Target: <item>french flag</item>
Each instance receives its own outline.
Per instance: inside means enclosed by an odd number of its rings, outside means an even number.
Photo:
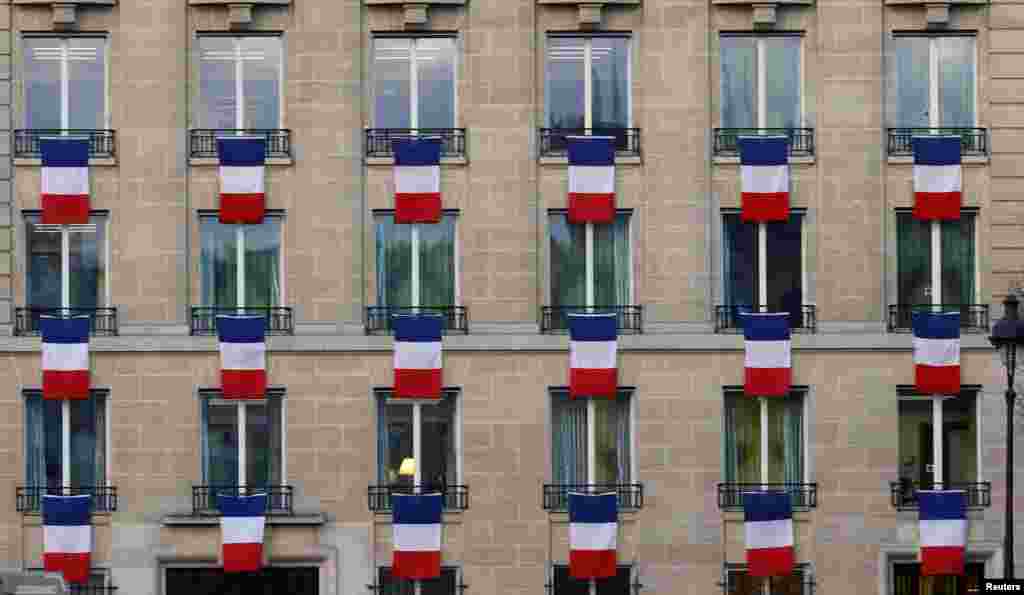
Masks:
[[[441,340],[443,323],[441,315],[401,315],[393,317],[393,326],[395,334],[394,355],[394,366],[395,376],[393,397],[398,398],[411,398],[440,399],[442,383],[442,344]]]
[[[222,396],[227,399],[261,399],[265,397],[267,385],[265,332],[266,320],[261,316],[239,316],[217,315],[217,326],[221,359],[221,374]]]
[[[960,136],[914,136],[912,142],[914,159],[913,178],[915,201],[913,212],[914,218],[922,220],[958,220],[960,216],[962,181],[962,148]]]
[[[914,312],[912,316],[915,374],[915,387],[918,393],[931,394],[956,395],[960,393],[961,387],[960,352],[960,312],[939,313],[921,312]]]
[[[615,196],[614,137],[598,136],[566,136],[568,157],[569,195],[568,222],[573,223],[613,223],[615,216]]]
[[[247,496],[237,496],[217,495],[217,503],[220,514],[220,522],[222,533],[222,548],[223,568],[225,572],[245,572],[258,571],[262,565],[267,499],[266,493]]]
[[[617,393],[617,318],[615,314],[568,314],[568,322],[570,337],[570,379],[569,388],[570,398],[583,397],[615,397]]]
[[[392,576],[408,579],[431,579],[440,577],[442,495],[438,493],[412,495],[392,494],[393,524],[393,545]]]
[[[595,495],[570,492],[568,496],[569,500],[569,568],[570,576],[575,579],[591,579],[612,577],[616,575],[617,557],[618,510],[617,497],[615,492]]]
[[[90,386],[89,345],[90,319],[85,316],[69,317],[40,316],[39,325],[42,342],[42,355],[43,395],[44,399],[79,400],[88,398]]]
[[[409,138],[392,140],[392,146],[395,157],[394,179],[395,183],[395,223],[400,224],[425,223],[439,223],[441,216],[440,170],[441,139],[436,137],[427,138]]]
[[[744,384],[745,394],[752,396],[784,396],[789,394],[792,379],[791,358],[791,337],[789,323],[790,312],[781,313],[745,313],[741,315],[744,322],[745,365]]]
[[[789,214],[789,192],[790,180],[788,160],[788,152],[789,141],[787,137],[754,136],[737,138],[741,167],[741,220],[751,222],[787,221]]]
[[[919,490],[917,494],[919,506],[919,526],[921,553],[921,572],[922,576],[939,575],[963,575],[965,568],[965,550],[967,537],[966,492],[961,490]]]
[[[791,575],[794,565],[794,534],[792,520],[792,509],[790,496],[788,492],[759,491],[761,492],[743,492],[744,522],[748,575],[758,577]]]
[[[80,137],[44,137],[39,139],[42,166],[41,179],[42,224],[88,224],[90,206],[89,197],[89,170],[88,165],[89,139]]]
[[[90,521],[91,505],[91,495],[66,496],[44,495],[42,499],[43,533],[44,545],[43,560],[44,570],[48,572],[61,572],[66,582],[73,583],[86,583],[89,577],[92,537],[92,529]]]
[[[262,222],[265,214],[265,192],[264,188],[266,141],[264,137],[239,137],[217,137],[221,191],[219,221],[225,224],[258,224]]]

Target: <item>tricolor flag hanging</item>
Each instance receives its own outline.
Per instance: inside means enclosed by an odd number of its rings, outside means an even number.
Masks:
[[[443,503],[441,493],[411,495],[392,494],[393,526],[393,544],[392,575],[399,578],[410,579],[431,579],[440,577],[441,547],[441,520]]]
[[[220,167],[220,201],[219,222],[227,224],[261,224],[265,214],[265,189],[264,189],[266,142],[265,137],[239,137],[218,137],[216,142]]]
[[[794,535],[790,494],[786,492],[761,491],[743,493],[744,519],[747,565],[747,575],[758,577],[791,575],[794,567]]]
[[[86,316],[66,317],[44,316],[39,318],[39,325],[42,342],[42,390],[44,399],[78,400],[88,398],[90,385],[89,345],[90,319]]]
[[[84,224],[88,222],[90,208],[89,195],[89,169],[88,165],[89,139],[84,137],[41,137],[39,141],[42,165],[41,172],[41,180],[42,224]]]
[[[608,314],[571,314],[567,315],[570,335],[570,375],[569,390],[570,398],[583,397],[616,397],[618,381],[617,374],[617,317],[614,313]]]
[[[789,394],[792,379],[791,358],[791,337],[789,324],[790,312],[780,313],[746,313],[740,314],[744,324],[745,365],[744,376],[744,393],[751,396],[784,396]]]
[[[68,583],[86,583],[89,577],[92,540],[92,529],[90,520],[91,506],[91,495],[66,496],[43,495],[42,500],[43,534],[44,547],[43,554],[43,569],[48,572],[61,572]]]
[[[216,320],[221,360],[221,374],[222,396],[228,399],[261,399],[265,397],[267,386],[265,333],[267,320],[261,316],[240,316],[218,315]]]
[[[400,224],[423,223],[440,223],[441,215],[440,169],[441,139],[436,137],[410,138],[392,140],[392,146],[395,157],[394,181],[395,185],[395,223]]]
[[[737,138],[740,157],[741,171],[741,220],[751,222],[787,221],[789,214],[789,191],[790,181],[788,160],[789,142],[788,137],[756,136]]]
[[[967,537],[966,492],[961,490],[919,490],[917,494],[920,518],[919,527],[921,554],[921,572],[922,576],[939,575],[963,575],[965,568],[965,550]]]
[[[960,393],[961,387],[960,354],[960,312],[937,313],[925,312],[913,312],[912,317],[915,372],[915,387],[917,392],[924,394],[956,395]]]
[[[922,220],[958,220],[960,216],[962,181],[961,137],[957,136],[914,136],[912,142],[914,159],[913,178],[915,199],[913,212],[914,218]]]
[[[615,152],[614,137],[596,136],[566,136],[568,156],[569,193],[568,204],[568,222],[573,223],[613,223],[615,216],[615,173],[614,158]]]
[[[247,496],[217,495],[217,504],[221,517],[223,568],[225,572],[245,572],[258,571],[262,565],[267,499],[266,493]]]
[[[589,579],[604,578],[616,576],[617,568],[617,551],[618,511],[617,496],[614,492],[602,494],[569,493],[569,568],[570,576],[575,579]]]
[[[440,399],[442,383],[442,336],[443,320],[440,315],[423,314],[419,315],[399,315],[393,317],[393,326],[395,335],[394,354],[394,370],[395,374],[393,396],[397,398],[409,398]]]

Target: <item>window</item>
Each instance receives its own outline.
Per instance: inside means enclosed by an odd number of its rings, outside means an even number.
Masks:
[[[94,505],[97,510],[109,510],[99,488],[108,486],[108,400],[105,391],[93,390],[89,399],[70,401],[43,400],[40,390],[27,390],[24,394],[26,413],[26,482],[31,490],[45,487],[49,491],[64,486],[70,488],[72,493],[90,493],[94,495]]]
[[[90,309],[106,306],[109,302],[109,280],[107,274],[108,249],[107,240],[107,215],[94,212],[90,215],[90,223],[82,225],[44,225],[40,223],[41,215],[37,212],[25,213],[25,225],[27,254],[26,263],[26,301],[29,308],[55,308],[68,307]]]
[[[440,224],[395,224],[393,212],[389,211],[374,212],[376,232],[376,258],[377,306],[404,307],[443,307],[457,305],[459,300],[456,270],[457,249],[456,212],[444,212]]]
[[[974,562],[966,562],[965,567],[965,576],[946,575],[942,576],[920,576],[920,563],[893,563],[891,575],[893,578],[891,595],[968,595],[981,593],[984,574],[984,563]]]
[[[798,564],[789,576],[758,577],[749,576],[744,566],[727,566],[726,571],[726,581],[725,585],[727,595],[811,595],[813,583],[809,567],[804,564]]]
[[[376,128],[421,129],[449,129],[455,127],[456,111],[456,39],[452,37],[388,37],[378,36],[373,41],[374,52],[373,57],[374,120]]]
[[[939,304],[955,306],[972,304],[980,301],[977,295],[975,241],[976,211],[962,211],[958,221],[919,221],[908,211],[900,211],[896,213],[897,225],[897,287],[899,304],[918,305]],[[910,327],[910,316],[908,311],[901,327]]]
[[[616,576],[595,581],[596,595],[628,595],[638,592],[642,586],[632,581],[632,565],[618,565]],[[553,565],[553,578],[554,590],[552,595],[595,595],[590,590],[590,581],[573,579],[569,573],[569,567],[565,565]]]
[[[378,584],[377,595],[455,595],[457,591],[461,593],[465,586],[461,584],[458,576],[459,570],[453,567],[442,567],[440,577],[436,579],[415,581],[398,579],[393,579],[390,567],[379,567],[378,572]]]
[[[202,301],[203,305],[221,308],[252,307],[260,308],[279,306],[282,301],[283,272],[281,259],[282,225],[283,216],[279,214],[267,216],[262,224],[252,225],[221,224],[215,214],[203,214],[200,218],[201,256],[200,266]]]
[[[165,587],[162,592],[171,595],[270,595],[280,593],[286,593],[290,595],[317,595],[321,592],[319,580],[320,566],[275,565],[262,568],[258,571],[239,573],[226,572],[220,567],[192,567],[166,566]]]
[[[422,485],[437,489],[459,484],[460,474],[458,455],[459,449],[459,433],[457,425],[458,403],[457,391],[445,389],[439,402],[435,403],[418,402],[407,402],[391,399],[391,390],[377,391],[378,421],[378,479],[381,484],[396,486]],[[413,459],[415,466],[415,476],[411,477],[400,474],[402,464],[405,459]],[[419,439],[419,461],[416,460],[416,439]],[[451,500],[446,496],[446,507]]]
[[[547,40],[547,57],[545,87],[546,122],[549,128],[564,129],[622,129],[631,127],[631,85],[630,38],[626,36],[566,36],[550,35]]]
[[[896,33],[891,40],[888,55],[889,127],[935,128],[940,127],[976,127],[976,91],[975,40],[973,36],[929,36],[921,33],[915,34]]]
[[[979,436],[977,429],[976,398],[974,392],[965,392],[955,398],[928,397],[906,394],[901,396],[898,403],[899,427],[899,466],[900,482],[928,489],[935,483],[943,483],[964,485],[979,482],[980,474],[978,463]],[[936,440],[935,427],[940,427],[941,440]]]
[[[800,484],[805,482],[804,402],[803,393],[795,392],[784,398],[751,398],[738,391],[726,391],[724,418],[725,482],[741,484]],[[794,500],[794,506],[800,506],[799,500]]]
[[[607,225],[581,224],[569,224],[565,211],[551,211],[549,217],[551,304],[556,307],[605,306],[633,304],[633,283],[630,220],[632,212],[622,211],[617,213],[614,223]]]
[[[801,36],[795,34],[782,36],[726,35],[720,36],[721,64],[720,85],[721,99],[721,127],[734,129],[799,128],[803,126],[803,113]]]
[[[238,36],[208,35],[198,37],[199,63],[198,127],[210,129],[278,129],[282,127],[282,42],[279,36]]]
[[[265,401],[229,401],[218,398],[219,391],[212,391],[201,397],[202,432],[203,482],[211,486],[244,486],[259,487],[283,485],[284,477],[283,459],[284,439],[283,392],[279,389],[269,389]]]
[[[723,218],[724,249],[723,254],[723,295],[725,304],[735,310],[742,306],[767,306],[767,312],[790,312],[790,328],[801,328],[806,326],[803,316],[805,277],[805,249],[802,228],[804,216],[798,212],[791,212],[789,221],[754,224],[743,222],[739,213],[724,213]]]
[[[570,399],[566,390],[552,391],[552,475],[554,484],[598,484],[605,485],[626,484],[634,481],[632,434],[631,391],[620,389],[617,399]],[[594,426],[591,433],[589,423]]]
[[[94,130],[108,128],[107,79],[107,41],[105,37],[74,36],[66,37],[25,36],[23,40],[25,127],[31,129],[83,129]]]

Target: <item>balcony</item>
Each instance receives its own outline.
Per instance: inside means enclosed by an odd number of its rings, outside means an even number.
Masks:
[[[754,306],[744,305],[715,305],[715,333],[743,333],[743,326],[739,316],[743,313],[755,312],[786,311],[781,309],[774,308],[770,309],[763,305]],[[805,304],[800,306],[800,311],[790,311],[790,329],[795,332],[816,333],[816,305]]]
[[[103,585],[69,583],[66,585],[68,595],[116,595],[118,587],[115,586]]]
[[[74,486],[70,487],[24,486],[17,486],[16,491],[16,512],[28,514],[37,514],[41,512],[42,495],[60,495],[65,496],[92,495],[92,513],[108,513],[116,511],[118,506],[117,488],[113,486]]]
[[[444,319],[443,331],[447,334],[468,334],[468,312],[465,306],[433,306],[409,307],[377,306],[367,306],[365,313],[364,325],[365,335],[384,335],[393,333],[392,318],[397,315],[422,314],[440,314]]]
[[[13,132],[13,147],[15,159],[41,159],[39,143],[40,138],[58,136],[80,136],[89,138],[89,159],[112,159],[116,157],[115,130],[91,129],[18,129]]]
[[[961,137],[962,155],[981,157],[987,156],[989,152],[987,129],[983,128],[887,128],[887,155],[892,156],[913,156],[912,140],[914,136],[935,135],[952,135]]]
[[[189,159],[214,159],[218,158],[216,138],[230,136],[263,136],[266,141],[266,159],[291,159],[291,131],[287,129],[191,129],[189,140]]]
[[[424,494],[441,492],[444,510],[451,511],[463,511],[469,509],[469,491],[467,486],[463,485],[433,484],[421,484],[417,492]],[[397,484],[395,485],[370,485],[367,492],[369,511],[376,513],[386,513],[391,511],[391,498],[393,494],[399,494],[406,495],[414,493],[413,485],[405,485]]]
[[[815,151],[814,128],[714,128],[713,133],[713,153],[715,157],[739,157],[738,146],[738,138],[742,136],[786,136],[789,140],[789,157],[814,157]]]
[[[565,512],[568,508],[568,494],[572,492],[581,493],[598,494],[616,492],[618,509],[633,511],[642,509],[644,504],[644,497],[643,484],[637,483],[568,484],[544,484],[542,498],[542,508],[550,512]]]
[[[929,304],[890,304],[889,308],[887,328],[889,332],[912,332],[912,312],[923,311],[944,312],[959,311],[961,316],[961,331],[965,333],[987,333],[989,329],[989,304],[943,304],[938,306]]]
[[[614,137],[614,141],[616,157],[634,157],[639,158],[641,154],[641,129],[637,128],[540,128],[539,133],[540,157],[567,157],[568,143],[565,137],[574,136],[609,136]]]
[[[563,333],[568,331],[568,314],[573,313],[614,313],[617,317],[618,329],[620,334],[643,334],[643,305],[614,305],[612,306],[542,306],[541,311],[540,329],[541,333]]]
[[[441,137],[441,158],[464,158],[466,154],[466,128],[421,128],[417,129],[405,128],[371,128],[365,130],[365,149],[367,158],[393,158],[392,141],[396,139],[404,139],[426,137]]]
[[[267,494],[267,515],[294,515],[293,504],[293,488],[289,485],[265,486],[246,486],[241,488],[237,485],[192,485],[192,516],[216,516],[220,514],[217,507],[216,496],[221,495],[233,496],[238,495],[253,495],[263,493]]]
[[[242,308],[206,306],[192,306],[191,314],[190,334],[194,336],[211,335],[217,335],[216,320],[217,315],[261,315],[265,317],[267,322],[266,331],[267,335],[294,335],[294,325],[292,307],[246,307]]]
[[[987,508],[991,506],[991,484],[987,482],[974,483],[952,482],[940,482],[927,485],[932,486],[939,485],[939,489],[960,490],[965,490],[967,498],[967,507],[973,509]],[[905,479],[898,481],[890,482],[890,489],[892,505],[898,510],[902,511],[909,510],[918,510],[918,504],[917,494],[920,483]]]
[[[784,491],[790,494],[793,508],[797,510],[808,510],[816,507],[817,501],[817,483],[800,483],[787,482],[783,483],[718,483],[718,501],[719,509],[723,511],[741,511],[743,507],[743,492],[764,491]]]
[[[61,317],[84,316],[90,316],[90,334],[94,336],[118,336],[118,321],[117,308],[59,308],[37,307],[15,307],[14,336],[39,336],[39,322],[41,316],[57,316]]]

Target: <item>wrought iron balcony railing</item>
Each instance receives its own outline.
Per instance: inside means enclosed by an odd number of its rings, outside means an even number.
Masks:
[[[939,135],[946,135],[961,136],[962,154],[966,156],[985,156],[989,153],[987,128],[958,128],[946,127],[944,128],[887,128],[887,153],[891,156],[911,156],[913,152],[912,140],[914,136]]]
[[[789,138],[789,156],[794,157],[809,157],[815,155],[815,137],[813,128],[714,128],[713,133],[713,151],[715,156],[724,157],[739,157],[737,138],[744,136],[785,136]]]
[[[245,315],[263,315],[268,323],[266,331],[268,335],[290,335],[294,333],[294,325],[292,307],[245,307],[240,309],[233,307],[193,306],[191,310],[191,316],[190,335],[213,335],[217,334],[216,321],[217,315],[235,315],[241,313]]]
[[[267,515],[293,515],[293,487],[289,485],[261,486],[246,486],[241,488],[237,485],[219,485],[192,485],[193,516],[215,516],[219,514],[217,503],[217,496],[224,495],[230,496],[243,495],[267,494]]]
[[[266,158],[291,158],[291,131],[287,129],[191,129],[189,143],[189,158],[217,158],[217,138],[232,136],[263,136],[266,140]]]
[[[66,586],[68,595],[116,595],[118,587],[115,586],[105,585],[68,583]]]
[[[644,496],[643,483],[615,483],[579,484],[557,483],[557,484],[543,484],[542,501],[542,509],[554,512],[565,512],[568,508],[568,495],[572,492],[581,493],[598,494],[614,492],[617,496],[618,508],[622,510],[638,510],[643,508],[644,502]]]
[[[938,306],[930,304],[889,304],[888,332],[912,332],[912,313],[920,311],[945,312],[959,311],[961,315],[961,331],[969,333],[987,333],[989,329],[989,304],[943,304]]]
[[[740,314],[747,312],[755,312],[786,311],[780,308],[770,308],[764,305],[753,306],[747,305],[715,305],[715,325],[714,332],[719,333],[740,333],[744,330]],[[792,331],[812,333],[816,332],[816,305],[806,304],[800,306],[799,311],[790,311],[790,327]]]
[[[926,484],[922,489],[935,489],[962,490],[966,492],[968,508],[976,509],[987,508],[991,506],[991,486],[990,482],[971,483],[967,482],[938,482]],[[917,493],[923,486],[919,483],[906,478],[899,481],[890,482],[890,489],[892,505],[899,510],[918,510],[918,505]]]
[[[65,496],[92,495],[91,503],[93,512],[102,513],[113,512],[117,510],[118,504],[117,488],[113,486],[73,486],[69,487],[55,486],[16,486],[16,511],[22,513],[37,513],[41,512],[42,495],[58,495]]]
[[[718,503],[720,510],[726,511],[731,510],[743,510],[743,499],[742,494],[746,492],[765,491],[785,491],[791,495],[791,502],[794,509],[808,509],[815,508],[817,504],[817,483],[805,483],[785,482],[781,483],[718,483]]]
[[[609,136],[614,137],[615,151],[618,156],[634,156],[639,157],[641,153],[641,128],[613,128],[604,127],[600,128],[543,128],[539,129],[540,157],[558,157],[567,155],[568,143],[565,137],[574,136]]]
[[[619,334],[643,334],[643,305],[609,305],[607,306],[542,306],[541,313],[540,329],[542,333],[553,333],[566,332],[568,328],[568,315],[572,313],[613,313],[617,315]]]
[[[423,306],[417,307],[377,306],[367,306],[365,313],[364,327],[366,335],[381,334],[390,334],[392,330],[392,317],[396,315],[415,314],[440,314],[444,319],[444,325],[443,330],[450,334],[453,333],[468,334],[468,309],[464,306]]]
[[[391,498],[393,494],[434,493],[442,493],[444,509],[451,511],[463,511],[469,508],[469,491],[466,485],[440,484],[421,484],[416,491],[411,484],[396,484],[394,485],[369,485],[368,490],[368,505],[371,512],[380,513],[390,511],[392,507]]]
[[[89,137],[89,158],[112,158],[116,156],[116,135],[115,130],[96,129],[18,129],[13,132],[14,158],[41,158],[39,143],[40,138],[58,136]]]
[[[88,316],[90,320],[90,334],[96,336],[116,336],[118,332],[118,319],[117,308],[75,308],[15,307],[14,330],[14,336],[38,336],[40,331],[39,326],[40,317],[47,316],[69,317],[74,316]]]
[[[441,137],[441,157],[463,157],[466,153],[466,128],[371,128],[365,130],[366,157],[393,157],[392,141],[396,139],[402,139],[422,137]]]

